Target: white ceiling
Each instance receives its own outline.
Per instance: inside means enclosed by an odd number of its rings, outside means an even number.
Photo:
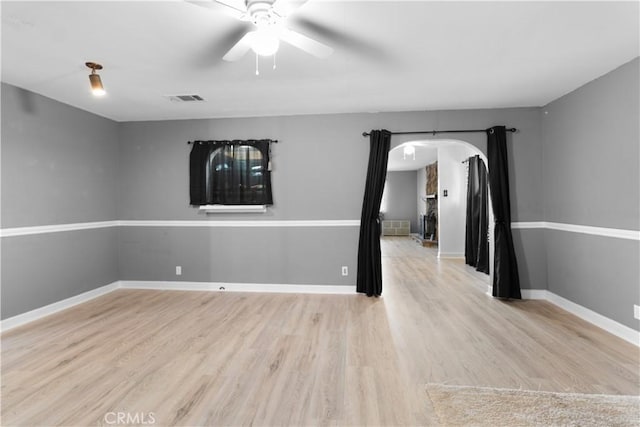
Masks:
[[[389,151],[388,163],[387,167],[388,171],[408,171],[421,169],[427,165],[437,161],[438,148],[440,141],[436,140],[433,140],[430,145],[420,145],[409,142],[398,146]],[[415,156],[404,156],[404,148],[406,145],[410,145],[414,146],[415,152]]]
[[[180,0],[161,2],[142,1],[2,2],[2,81],[3,81],[118,121],[329,113],[542,106],[639,55],[639,2],[510,2],[336,1],[310,0],[289,19],[289,26],[336,49],[328,59],[318,59],[284,44],[277,55],[278,69],[272,70],[268,59],[261,61],[261,76],[255,76],[255,57],[249,54],[239,62],[227,63],[220,59],[241,33],[243,25],[217,8],[208,9]],[[103,98],[94,98],[89,91],[85,61],[97,61],[105,66],[101,74],[108,95]],[[208,101],[200,104],[174,103],[162,95],[199,94]]]
[[[466,146],[470,153],[483,154],[476,148],[467,143],[458,140],[446,139],[424,139],[405,142],[395,147],[389,151],[388,163],[387,167],[388,171],[411,171],[420,169],[438,160],[438,149],[443,148],[462,145]],[[415,156],[404,156],[404,148],[407,146],[413,146],[415,150]]]

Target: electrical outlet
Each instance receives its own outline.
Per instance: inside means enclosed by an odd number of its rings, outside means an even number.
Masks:
[[[342,266],[342,276],[348,276],[348,266]]]
[[[176,271],[176,275],[179,276],[182,274],[182,267],[180,266],[176,266],[175,271]]]
[[[634,304],[634,316],[635,318],[640,320],[640,306]]]

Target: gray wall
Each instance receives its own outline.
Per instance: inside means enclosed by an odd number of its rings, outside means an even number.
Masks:
[[[2,218],[2,228],[113,220],[118,219],[116,205],[117,197],[118,123],[56,101],[10,85],[2,84]]]
[[[2,84],[2,164],[1,211],[2,228],[113,220],[117,219],[118,125],[114,122],[10,85]],[[117,229],[102,229],[2,238],[2,295],[1,316],[5,318],[43,306],[118,280],[117,247]]]
[[[360,135],[365,130],[385,128],[392,130],[435,128],[485,128],[502,123],[519,128],[520,132],[509,139],[512,188],[513,213],[514,221],[540,221],[543,214],[541,203],[541,149],[539,127],[539,109],[535,108],[512,109],[296,116],[199,120],[132,122],[120,124],[120,182],[118,206],[120,220],[359,220],[369,151],[368,140]],[[327,284],[350,285],[355,283],[358,227],[307,227],[254,229],[198,228],[199,232],[184,228],[126,227],[119,242],[121,280],[180,280],[296,284]],[[274,206],[265,214],[227,214],[203,215],[188,204],[188,173],[189,141],[200,139],[242,139],[246,138],[272,138],[281,141],[273,147],[273,170]],[[286,249],[271,250],[267,258],[258,259],[256,267],[265,274],[251,273],[229,262],[246,253],[258,255],[269,241],[289,243]],[[533,267],[530,271],[545,271],[538,245],[521,245],[518,255]],[[523,274],[522,283],[525,288],[546,288],[545,276]],[[486,136],[482,134],[465,134],[458,137],[475,145],[486,153]],[[346,278],[339,274],[343,264],[349,267],[350,275]],[[175,276],[176,265],[183,266],[183,276]],[[408,139],[393,137],[392,147]],[[325,244],[324,236],[332,236],[331,243]],[[414,172],[412,198],[416,195]],[[204,248],[219,248],[215,253]]]
[[[307,228],[289,227],[246,228],[236,227],[223,228],[173,227],[121,227],[120,232],[120,254],[121,278],[125,280],[162,281],[172,280],[202,282],[328,285],[346,285],[355,283],[356,261],[353,249],[358,243],[359,227],[311,227]],[[350,275],[346,277],[341,276],[341,265],[348,265]],[[175,265],[182,266],[182,274],[179,278],[175,274]]]
[[[136,122],[120,123],[120,168],[119,219],[182,219],[186,220],[203,219],[199,213],[188,205],[188,159],[190,147],[186,142],[198,139],[220,139],[271,138],[281,140],[273,148],[273,168],[274,206],[268,213],[242,216],[251,219],[359,219],[369,150],[367,139],[360,135],[365,130],[385,128],[392,130],[472,127],[481,129],[503,123],[521,130],[508,138],[512,201],[512,221],[540,221],[543,215],[541,200],[541,179],[540,108],[509,109],[325,115]],[[455,135],[458,139],[470,142],[486,154],[486,135],[479,133]],[[411,139],[407,136],[393,136],[392,147]],[[216,215],[214,219],[237,219],[237,215]]]
[[[120,153],[121,173],[119,209],[121,219],[126,220],[359,220],[366,175],[368,146],[360,135],[363,130],[347,116],[300,116],[288,117],[122,123]],[[358,226],[334,227],[199,228],[195,231],[187,228],[170,228],[128,227],[120,240],[120,270],[122,280],[182,280],[251,283],[355,285]],[[265,214],[204,214],[189,205],[188,159],[191,148],[187,141],[202,139],[247,139],[251,138],[271,138],[281,141],[272,146],[272,180],[274,204]],[[348,266],[350,276],[341,276],[341,266]],[[183,276],[175,276],[175,268],[182,265]]]
[[[388,171],[384,192],[384,205],[386,210],[384,213],[384,218],[390,220],[410,220],[411,233],[417,233],[419,230],[417,218],[417,201],[416,197],[417,189],[417,171]]]
[[[9,237],[2,238],[2,308],[2,320],[91,290],[114,282],[118,280],[117,228],[105,228]]]
[[[545,217],[545,221],[632,230],[640,230],[640,203],[639,60],[635,60],[559,99],[544,107],[542,116],[543,144],[543,167],[542,171]],[[633,304],[640,304],[639,242],[607,237],[586,236],[562,231],[546,230],[545,235],[548,275],[548,290],[635,329],[639,329],[638,321],[633,318]]]
[[[369,147],[361,131],[382,128],[397,130],[432,128],[483,128],[503,123],[521,130],[510,138],[510,154],[514,221],[541,220],[541,152],[538,108],[300,116],[253,118],[116,123],[4,84],[2,95],[2,228],[111,220],[235,220],[239,219],[278,220],[359,220]],[[172,280],[253,283],[349,285],[355,283],[358,227],[334,227],[194,228],[137,226],[2,238],[3,317],[15,315],[117,280]],[[188,205],[188,140],[212,138],[275,138],[281,142],[273,147],[274,206],[265,214],[204,215]],[[538,244],[518,246],[518,256],[534,271],[544,270]],[[546,278],[524,272],[523,287],[546,288]],[[486,137],[482,134],[458,135],[486,153]],[[340,276],[340,266],[349,266],[350,276]],[[246,253],[254,259],[251,264],[238,260]],[[183,276],[175,276],[175,265],[183,266]],[[393,147],[408,139],[393,137]],[[36,259],[41,267],[32,268]]]
[[[363,129],[346,116],[306,116],[263,118],[137,122],[121,123],[121,164],[120,196],[118,205],[120,219],[177,220],[199,220],[207,218],[189,205],[188,159],[191,146],[186,142],[198,139],[235,139],[270,138],[281,140],[272,146],[272,177],[274,204],[266,214],[242,214],[241,219],[276,219],[280,220],[321,219],[359,219],[366,173],[368,146],[360,135]],[[237,214],[217,214],[210,219],[239,219]]]
[[[500,123],[520,129],[508,139],[513,222],[543,221],[640,230],[638,59],[541,108],[534,108],[301,116],[231,119],[116,123],[3,83],[2,88],[2,228],[113,220],[193,220],[198,219],[359,220],[368,154],[368,141],[360,136],[363,130],[386,128],[392,130],[463,128],[485,128]],[[12,316],[121,279],[320,284],[354,284],[358,227],[224,228],[128,227],[9,237],[2,238],[2,318]],[[638,330],[638,325],[632,316],[632,303],[640,304],[639,242],[550,230],[513,230],[523,288],[546,289]],[[212,138],[274,138],[282,141],[273,147],[274,206],[265,214],[204,216],[188,205],[188,140]],[[460,134],[455,136],[487,153],[485,134]],[[392,148],[412,138],[394,136]],[[350,266],[350,277],[339,275],[341,265]],[[254,261],[249,266],[239,258],[247,253]],[[175,277],[175,265],[183,265],[183,276]]]

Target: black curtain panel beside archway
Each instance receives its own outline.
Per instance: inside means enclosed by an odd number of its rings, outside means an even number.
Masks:
[[[489,274],[488,210],[487,170],[479,155],[468,158],[467,200],[466,215],[465,246],[465,258],[466,264],[473,266],[476,270]]]
[[[391,133],[386,130],[372,130],[370,134],[370,148],[369,159],[361,217],[358,253],[357,282],[356,289],[358,293],[364,293],[368,296],[380,296],[382,292],[382,276],[380,238],[381,233],[379,215],[380,208],[387,171],[388,154],[390,147]]]
[[[493,297],[521,299],[518,270],[511,230],[511,220],[506,140],[506,130],[504,126],[495,126],[486,130],[488,141],[487,146],[490,190],[495,222],[494,235],[495,246],[494,253],[493,280],[493,289],[492,293]]]

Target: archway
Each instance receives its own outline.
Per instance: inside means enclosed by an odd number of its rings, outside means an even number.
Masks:
[[[478,155],[487,167],[488,163],[485,153],[475,145],[467,141],[456,139],[423,139],[404,141],[394,144],[389,153],[388,172],[418,170],[418,181],[420,170],[424,175],[424,167],[438,160],[438,167],[440,176],[437,196],[439,200],[438,207],[439,230],[438,249],[438,258],[454,258],[464,255],[464,239],[465,227],[467,175],[466,166],[461,162],[472,156]],[[493,211],[490,201],[488,207],[489,225],[488,229],[490,274],[488,278],[488,290],[490,293],[493,279],[494,242],[493,227]],[[415,151],[415,155],[403,155],[405,147],[412,147]],[[426,212],[426,206],[421,206],[418,199],[418,218],[421,211]],[[423,203],[433,202],[425,199]],[[488,190],[489,202],[491,195]]]

